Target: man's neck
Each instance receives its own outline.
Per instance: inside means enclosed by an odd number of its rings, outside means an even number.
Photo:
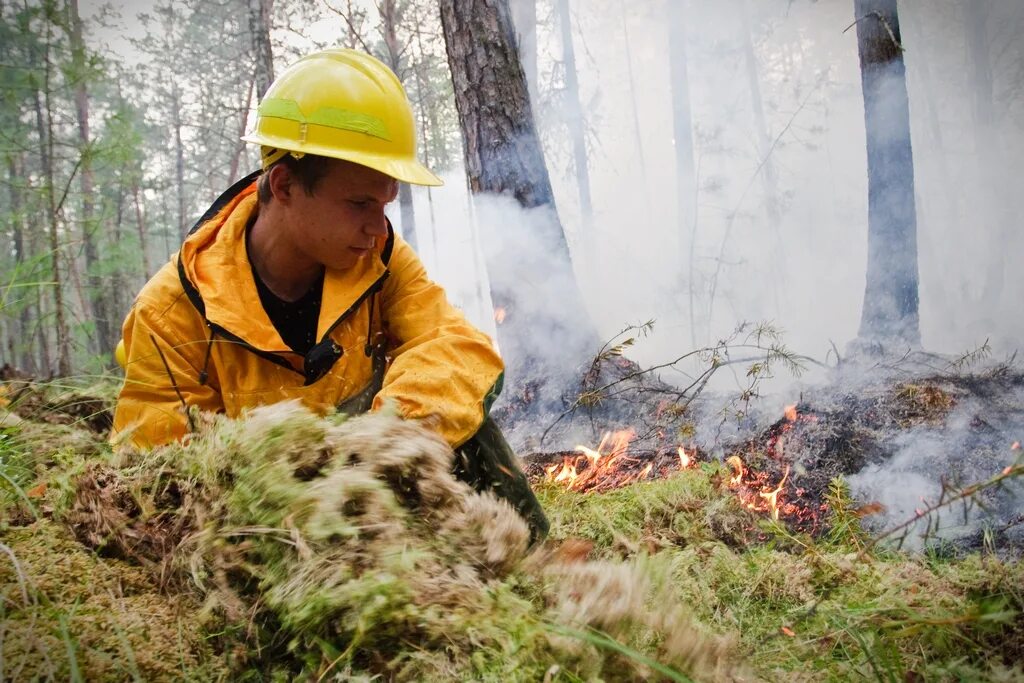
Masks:
[[[284,230],[278,223],[272,206],[265,206],[260,208],[251,227],[247,232],[247,253],[255,272],[270,291],[279,298],[286,301],[295,301],[302,297],[320,277],[323,271],[323,266],[310,259],[294,248]]]

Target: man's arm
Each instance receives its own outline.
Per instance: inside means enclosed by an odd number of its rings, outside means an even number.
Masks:
[[[140,296],[127,316],[122,329],[127,355],[125,382],[120,393],[115,411],[112,441],[119,441],[125,438],[135,447],[148,448],[180,439],[188,432],[188,420],[183,406],[195,406],[205,411],[222,411],[223,404],[213,376],[204,384],[200,385],[199,376],[204,364],[207,342],[201,335],[206,326],[196,324],[197,313],[184,307],[192,305],[183,297],[175,297],[170,304]]]
[[[395,246],[389,265],[392,275],[385,283],[381,299],[385,331],[400,344],[393,352],[394,359],[373,405],[376,410],[389,400],[396,402],[402,414],[408,419],[425,419],[454,447],[460,446],[478,431],[499,389],[504,366],[489,337],[469,323],[460,311],[449,303],[443,289],[429,279],[421,262],[407,243],[396,237]]]

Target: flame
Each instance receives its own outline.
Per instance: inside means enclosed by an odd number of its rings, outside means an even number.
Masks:
[[[770,512],[773,519],[777,521],[779,517],[778,502],[778,494],[782,491],[790,471],[789,466],[787,465],[783,476],[776,488],[770,491],[763,491],[759,493],[760,497],[764,499],[768,503]]]
[[[494,319],[498,325],[503,323],[506,317],[507,313],[505,308],[501,306],[494,308]]]
[[[689,467],[692,461],[689,455],[687,454],[682,446],[678,446],[678,453],[680,464],[680,469],[685,469]]]
[[[784,414],[787,421],[792,422],[796,422],[798,414],[797,411],[797,404],[792,404],[786,406],[784,410]]]
[[[1011,450],[1020,450],[1021,448],[1021,444],[1019,441],[1015,441],[1011,446]]]
[[[732,467],[734,472],[734,476],[730,478],[729,486],[738,486],[742,481],[745,469],[742,459],[738,456],[730,456],[725,462]]]
[[[582,455],[574,457],[566,456],[561,466],[553,465],[544,469],[549,481],[564,482],[569,490],[585,491],[600,487],[608,488],[607,483],[611,483],[612,487],[646,478],[653,469],[653,464],[649,464],[638,476],[618,477],[620,461],[627,455],[629,443],[637,435],[634,429],[629,428],[622,430],[604,433],[596,450],[579,444],[574,449]]]

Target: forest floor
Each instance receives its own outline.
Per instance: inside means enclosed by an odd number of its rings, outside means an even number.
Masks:
[[[1024,583],[1021,492],[1024,462],[1013,435],[1024,428],[1024,374],[1004,365],[977,372],[920,373],[807,393],[781,417],[751,420],[749,429],[716,443],[631,446],[615,435],[586,451],[532,453],[524,462],[553,527],[546,543],[529,550],[527,529],[507,507],[449,478],[450,450],[423,429],[387,416],[320,418],[290,404],[257,410],[244,422],[206,416],[189,442],[146,453],[113,453],[105,442],[114,384],[0,383],[0,675],[1,680],[674,680],[857,680],[911,681],[1024,680]]]

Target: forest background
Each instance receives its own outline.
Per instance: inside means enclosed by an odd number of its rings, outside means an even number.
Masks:
[[[630,352],[645,363],[720,339],[742,320],[774,320],[791,347],[823,361],[856,336],[864,292],[868,200],[863,99],[852,1],[652,2],[513,0],[520,51],[558,210],[588,314],[604,339],[628,323],[655,319],[657,332]],[[495,325],[485,262],[498,238],[532,220],[511,202],[482,208],[467,192],[459,127],[437,4],[421,0],[80,3],[49,1],[0,4],[0,60],[3,250],[0,254],[0,360],[34,376],[100,372],[109,367],[124,315],[143,282],[175,252],[186,229],[223,189],[256,167],[255,152],[239,142],[271,77],[302,54],[331,44],[367,49],[391,64],[406,85],[421,128],[420,157],[448,180],[442,189],[405,188],[391,218],[470,319],[493,333]],[[906,2],[899,3],[915,173],[922,342],[930,350],[955,353],[988,341],[998,351],[1012,351],[1024,328],[1017,303],[1024,292],[1012,256],[1024,247],[1016,222],[1014,162],[1023,150],[1024,7],[1011,0]],[[524,289],[544,274],[523,272]]]

